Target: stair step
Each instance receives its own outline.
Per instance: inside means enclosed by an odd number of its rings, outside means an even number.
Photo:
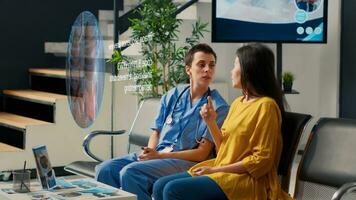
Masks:
[[[101,32],[104,40],[114,40],[114,26],[113,22],[109,21],[103,21],[99,24]],[[120,33],[119,39],[122,40],[129,40],[131,35],[132,35],[132,29],[129,29],[122,33]]]
[[[188,20],[197,20],[197,7],[195,4],[187,8],[176,16],[177,19]]]
[[[20,152],[24,150],[21,149],[16,147],[3,143],[0,142],[0,152]]]
[[[52,53],[58,56],[66,56],[68,43],[66,42],[45,42],[45,53]],[[139,56],[141,55],[140,50],[141,50],[141,46],[139,42],[138,42],[123,51],[122,54],[128,56]],[[112,40],[104,40],[104,57],[107,58],[111,58],[114,45]],[[120,40],[120,44],[128,43],[129,41]]]
[[[66,100],[67,96],[65,95],[58,94],[47,92],[40,91],[36,90],[3,90],[4,98],[4,111],[6,112],[15,114],[48,122],[53,123],[55,122],[55,104],[57,100]],[[47,84],[46,82],[42,82],[42,84]],[[62,78],[57,80],[63,80]]]
[[[40,120],[35,119],[27,117],[16,115],[11,113],[1,112],[0,113],[0,124],[4,126],[12,127],[18,129],[26,129],[27,126],[34,125],[38,125],[51,124],[51,123]]]
[[[65,69],[57,68],[30,68],[29,71],[31,74],[35,74],[37,75],[49,77],[62,78],[66,78],[66,73]]]
[[[59,94],[66,95],[66,70],[62,68],[31,68],[29,69],[30,79],[30,89],[35,90],[47,92]]]
[[[136,7],[140,4],[140,0],[131,0],[129,1],[124,1],[124,3],[123,10],[119,10],[118,15],[119,17],[130,11]],[[98,14],[99,23],[103,21],[113,21],[114,16],[113,15],[113,10],[100,10],[99,9]]]
[[[33,102],[39,103],[48,104],[50,105],[55,104],[56,100],[62,100],[67,98],[67,96],[59,94],[52,93],[39,91],[33,90],[5,90],[2,92],[6,95],[15,97]]]
[[[45,52],[46,53],[53,53],[59,56],[66,56],[67,52],[68,43],[66,42],[45,42],[44,46]]]
[[[45,42],[45,53],[52,53],[58,56],[65,56],[67,55],[67,51],[68,43],[66,42]],[[112,52],[110,49],[111,46],[113,46],[113,40],[103,40],[104,56],[106,58],[111,58]]]

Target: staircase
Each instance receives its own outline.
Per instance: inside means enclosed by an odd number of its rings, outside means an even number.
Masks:
[[[21,169],[26,159],[28,168],[35,168],[35,163],[33,158],[32,147],[39,145],[46,145],[48,150],[52,166],[59,167],[77,160],[89,160],[83,152],[82,147],[82,142],[85,135],[94,130],[111,130],[111,118],[108,116],[111,111],[111,86],[109,80],[110,73],[105,73],[105,80],[104,97],[99,115],[93,125],[86,129],[82,129],[77,126],[71,115],[66,94],[66,73],[64,67],[58,68],[30,68],[28,72],[29,76],[29,89],[3,90],[0,95],[0,171],[4,171],[16,169]],[[112,11],[107,11],[101,10],[99,13],[99,24],[104,40],[105,52],[106,58],[111,57],[112,50],[108,48],[113,45],[113,26]],[[97,138],[93,143],[93,150],[100,158],[107,159],[110,157],[110,142],[109,138]],[[45,53],[53,54],[60,58],[65,58],[67,50],[67,42],[46,42],[44,45]],[[128,12],[138,5],[138,1],[125,1],[124,10],[119,12],[120,18]],[[130,32],[126,30],[125,34],[121,34],[120,39],[129,39]],[[134,54],[138,55],[138,48]]]
[[[64,93],[65,85],[63,85],[63,81],[65,77],[64,69],[29,69],[30,81],[30,89],[22,90],[3,90],[3,110],[0,114],[0,128],[1,132],[0,137],[0,141],[4,144],[0,150],[0,152],[10,150],[12,151],[25,149],[26,133],[27,127],[32,126],[50,125],[55,123],[55,110],[57,101],[66,101],[66,96],[62,94],[54,93],[58,91],[58,87],[52,87],[56,89],[53,93],[50,90],[52,86],[62,84],[61,88],[62,89],[61,93]],[[52,79],[59,79],[59,81],[55,80]]]
[[[63,166],[75,160],[88,160],[82,151],[81,145],[83,138],[88,132],[99,129],[110,130],[111,123],[107,116],[110,111],[110,98],[104,98],[101,108],[101,112],[94,123],[90,128],[84,129],[79,128],[75,123],[71,115],[66,94],[66,73],[64,67],[58,68],[30,68],[28,72],[29,76],[29,89],[7,90],[0,91],[0,99],[0,171],[18,169],[22,168],[24,160],[27,160],[27,168],[35,168],[35,165],[32,153],[32,147],[39,145],[46,145],[48,149],[50,158],[53,166]],[[105,11],[99,11],[99,22],[101,31],[104,39],[106,56],[107,58],[111,56],[108,47],[113,44],[113,20],[105,18]],[[63,59],[66,55],[67,47],[67,42],[57,42],[59,43],[46,42],[44,45],[45,53],[49,53]],[[108,158],[110,148],[100,148],[110,146],[110,141],[107,139],[99,139],[93,142],[95,146],[94,151],[98,151],[102,158]],[[106,85],[104,89],[104,96],[111,97],[109,79],[110,74],[106,74],[105,79]],[[130,1],[119,14],[123,15],[135,6],[135,1]]]
[[[103,36],[105,53],[105,58],[111,58],[112,54],[112,46],[114,45],[113,38],[114,28],[114,24],[113,17],[114,19],[114,14],[112,10],[99,10],[99,14],[100,30]],[[45,42],[45,53],[51,53],[60,56],[66,55],[68,43],[66,42]],[[186,21],[197,20],[197,6],[194,4],[189,7],[177,15],[177,19],[181,19]],[[139,0],[132,0],[128,1],[124,1],[125,5],[123,11],[119,11],[119,17],[126,18],[130,18],[125,15],[133,9],[139,4]],[[135,43],[123,51],[122,54],[126,56],[133,57],[139,57],[140,55],[139,50],[140,52],[141,47],[139,43]],[[129,41],[131,34],[131,30],[127,29],[129,28],[120,24],[119,23],[120,29],[120,42],[124,43]],[[189,2],[189,0],[173,0],[173,2],[182,5],[185,3]],[[204,2],[210,2],[205,0]],[[191,26],[191,23],[188,24]]]
[[[3,101],[3,110],[0,111],[0,171],[18,169],[22,168],[24,160],[27,160],[27,164],[28,168],[35,168],[32,150],[33,146],[45,144],[48,149],[51,162],[53,166],[63,166],[71,162],[78,160],[89,160],[82,151],[82,141],[84,136],[91,131],[100,129],[105,130],[111,130],[111,121],[108,116],[111,111],[111,92],[110,73],[106,73],[105,80],[104,96],[100,113],[94,124],[90,128],[84,129],[79,128],[75,123],[71,115],[68,104],[66,93],[66,74],[64,68],[30,68],[28,72],[30,78],[29,89],[9,90],[2,91]],[[113,12],[101,10],[99,13],[99,25],[105,41],[104,43],[105,57],[110,59],[111,55],[110,47],[113,43]],[[134,116],[136,105],[132,101],[136,102],[135,97],[126,95],[122,95],[120,91],[116,91],[118,94],[115,101],[119,103],[126,98],[125,103],[131,102],[123,109],[127,109],[124,111],[115,109],[114,113],[118,113],[118,115],[125,115],[120,122],[114,122],[114,129],[122,129],[128,127]],[[109,158],[110,152],[110,138],[97,138],[92,145],[92,150],[100,157],[105,159]],[[67,42],[45,42],[44,47],[45,53],[52,54],[61,57],[65,56],[67,51]],[[191,25],[190,20],[196,20],[196,4],[181,13],[178,17],[188,22],[189,28]],[[140,56],[139,50],[141,49],[139,43],[131,46],[123,51],[124,55],[136,57]],[[119,16],[123,16],[134,7],[136,6],[138,1],[125,1],[124,10],[119,12]],[[120,35],[120,42],[127,40],[131,34],[131,30],[127,30]],[[119,148],[126,150],[125,143],[120,137]],[[122,91],[121,83],[115,83],[119,87]],[[183,3],[188,1],[178,1],[176,2]],[[221,89],[226,89],[224,85]]]
[[[35,164],[33,158],[32,147],[39,145],[46,145],[48,149],[52,165],[57,167],[63,166],[75,160],[88,160],[82,151],[81,145],[83,138],[88,132],[99,129],[110,130],[110,123],[107,119],[107,115],[110,111],[110,99],[103,100],[102,106],[102,110],[94,124],[90,128],[84,129],[79,128],[75,123],[72,117],[69,109],[67,97],[65,94],[65,68],[29,68],[30,84],[29,89],[13,90],[5,90],[2,92],[3,98],[3,109],[0,113],[0,171],[16,169],[20,169],[26,159],[29,168],[35,168]],[[110,140],[102,138],[94,142],[96,146],[94,152],[98,151],[100,156],[107,159],[109,155],[109,149],[102,150],[102,147],[109,146]],[[106,87],[103,95],[110,96],[110,90]]]

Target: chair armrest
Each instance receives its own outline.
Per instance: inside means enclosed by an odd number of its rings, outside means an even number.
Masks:
[[[356,190],[356,182],[349,182],[351,183],[346,183],[341,186],[333,195],[332,200],[341,200],[342,197],[346,194]]]
[[[90,133],[85,137],[82,145],[84,149],[85,154],[86,154],[93,159],[97,161],[102,162],[103,160],[94,155],[90,150],[90,143],[93,138],[99,135],[112,135],[112,136],[124,134],[127,131],[123,130],[113,131],[114,132],[108,131],[98,130]]]

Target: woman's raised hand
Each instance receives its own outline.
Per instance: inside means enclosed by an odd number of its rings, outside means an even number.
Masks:
[[[201,107],[200,114],[202,118],[205,122],[207,124],[209,124],[215,122],[217,117],[217,113],[216,113],[212,103],[211,98],[209,95],[207,98],[208,102],[206,103]]]

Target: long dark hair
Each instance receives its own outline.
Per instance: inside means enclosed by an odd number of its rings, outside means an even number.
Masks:
[[[254,43],[242,47],[237,50],[236,54],[239,59],[241,68],[241,83],[243,91],[249,93],[249,95],[263,97],[261,96],[266,96],[274,99],[278,106],[281,112],[283,119],[285,110],[284,107],[285,104],[283,94],[281,88],[278,83],[275,74],[274,66],[275,64],[273,51],[264,45],[258,43]]]

